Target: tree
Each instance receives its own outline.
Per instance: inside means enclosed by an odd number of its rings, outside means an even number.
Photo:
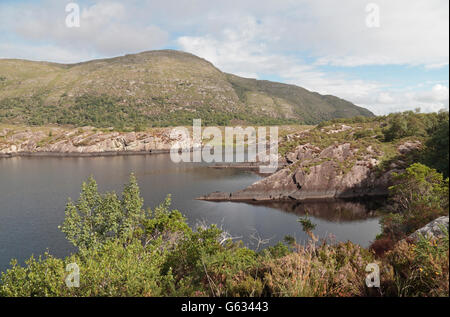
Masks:
[[[393,177],[395,184],[389,188],[390,200],[398,205],[399,211],[406,211],[412,209],[414,205],[420,202],[430,206],[439,206],[443,208],[448,208],[448,179],[444,180],[443,175],[435,170],[419,163],[415,163],[406,169],[404,173],[393,173]]]
[[[382,221],[384,233],[391,236],[400,237],[405,234],[409,234],[442,215],[448,215],[449,201],[449,179],[444,179],[442,174],[431,168],[419,163],[414,163],[401,174],[392,173],[395,184],[389,188],[389,201],[391,204],[390,209],[392,213],[383,217]]]
[[[113,193],[99,194],[96,181],[91,177],[82,186],[82,191],[78,200],[75,204],[70,198],[65,210],[65,220],[60,228],[70,242],[81,249],[87,249],[94,248],[104,243],[108,240],[119,238],[129,238],[140,228],[142,221],[145,217],[145,211],[142,209],[143,205],[143,200],[140,196],[139,188],[135,176],[131,174],[128,185],[124,189],[121,200]]]
[[[427,141],[426,146],[427,146],[426,153],[426,163],[444,174],[444,178],[449,176],[449,125],[448,112],[447,117],[438,124],[436,130],[432,133],[431,138]]]
[[[388,126],[383,130],[385,141],[389,142],[398,139],[410,136],[427,136],[427,130],[429,124],[430,124],[428,116],[423,114],[417,113],[411,111],[407,111],[402,113],[396,113],[389,116],[390,117]]]
[[[130,237],[133,233],[139,229],[142,223],[146,216],[145,212],[143,208],[144,201],[140,194],[140,191],[135,175],[131,174],[129,179],[129,183],[126,185],[122,194],[122,198],[121,207],[122,207],[120,220],[119,235],[127,237]]]

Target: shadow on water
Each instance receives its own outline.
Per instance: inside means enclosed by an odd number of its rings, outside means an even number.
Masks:
[[[253,223],[252,229],[264,238],[271,238],[267,245],[274,245],[288,236],[294,237],[301,244],[307,243],[309,237],[303,230],[297,218],[307,215],[316,226],[313,233],[321,239],[326,239],[328,243],[345,242],[349,241],[359,244],[363,247],[368,247],[380,231],[379,218],[376,211],[383,205],[385,198],[374,198],[361,200],[329,200],[300,202],[296,201],[258,202],[203,202],[223,210],[227,210],[227,214],[236,217],[233,228],[240,227],[238,231],[231,230],[231,234],[244,233],[243,240],[245,244],[251,248],[255,247],[253,239],[245,236],[249,234],[241,228],[244,224]]]
[[[300,202],[292,202],[288,201],[278,202],[250,203],[248,204],[259,206],[263,206],[278,210],[301,217],[307,215],[332,222],[348,222],[359,221],[377,217],[376,210],[381,206],[384,199],[376,198],[378,199],[360,200],[330,200],[322,201]]]

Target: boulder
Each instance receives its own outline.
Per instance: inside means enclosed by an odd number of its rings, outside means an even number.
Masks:
[[[420,148],[422,144],[420,141],[416,141],[412,142],[413,141],[408,141],[398,146],[398,151],[402,154],[408,153],[409,152],[413,150],[416,150]]]
[[[441,217],[436,219],[425,226],[419,229],[409,236],[409,239],[415,240],[419,239],[420,234],[421,235],[425,237],[432,238],[439,238],[444,236],[444,232],[443,230],[445,227],[448,233],[449,225],[449,216],[443,216]]]

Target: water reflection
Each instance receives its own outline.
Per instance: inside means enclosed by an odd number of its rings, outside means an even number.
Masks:
[[[287,213],[302,216],[307,215],[332,222],[346,222],[359,221],[376,217],[376,210],[381,204],[380,200],[359,201],[355,200],[329,200],[327,201],[303,202],[276,202],[250,203],[253,205],[259,205],[283,211]]]

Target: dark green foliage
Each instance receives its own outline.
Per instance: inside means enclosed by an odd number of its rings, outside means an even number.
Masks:
[[[436,113],[423,114],[418,112],[407,111],[403,113],[392,114],[386,117],[388,124],[383,131],[385,141],[395,141],[402,138],[409,137],[416,137],[423,140],[424,146],[419,156],[415,159],[441,172],[445,177],[449,177],[449,111],[443,111]]]
[[[449,179],[444,179],[442,175],[435,170],[419,163],[415,163],[409,167],[402,174],[393,174],[395,185],[389,188],[389,204],[386,208],[387,213],[382,217],[381,221],[383,233],[378,239],[387,238],[397,241],[412,233],[438,217],[449,214]]]
[[[61,115],[56,123],[61,124],[69,124],[79,126],[83,126],[90,125],[103,128],[113,126],[111,127],[122,128],[126,126],[133,126],[141,123],[140,121],[138,109],[135,105],[126,105],[120,102],[119,98],[115,98],[104,95],[101,96],[85,95],[75,99],[75,104],[62,111]]]
[[[386,117],[384,116],[363,116],[359,115],[349,118],[338,118],[326,121],[324,121],[320,122],[317,126],[318,129],[336,124],[351,124],[360,123],[379,122],[384,121]]]
[[[384,128],[382,131],[384,141],[389,142],[404,138],[413,136],[418,137],[430,137],[440,129],[442,129],[441,134],[445,134],[445,122],[448,126],[449,115],[448,111],[442,111],[438,113],[421,113],[418,111],[407,111],[400,113],[394,113],[384,116],[357,116],[349,118],[338,118],[321,122],[316,126],[319,129],[336,124],[360,124],[375,122],[380,123]],[[360,131],[363,135],[367,131]],[[360,133],[359,137],[363,137]]]
[[[146,114],[145,107],[132,101],[123,104],[123,99],[107,96],[84,95],[75,99],[74,104],[59,110],[57,106],[45,105],[41,98],[37,97],[30,100],[20,98],[14,99],[5,99],[0,102],[0,122],[22,122],[25,118],[27,125],[34,125],[57,124],[79,126],[92,126],[100,128],[113,127],[120,131],[129,130],[140,131],[147,127],[190,126],[195,119],[201,118],[203,126],[223,126],[232,125],[234,121],[244,122],[256,125],[271,125],[294,124],[299,120],[277,118],[253,115],[245,112],[229,112],[219,111],[207,106],[198,107],[195,112],[179,110],[162,113],[158,115]]]
[[[432,133],[430,139],[427,141],[426,146],[427,147],[424,160],[426,164],[435,168],[444,174],[444,178],[449,176],[449,123],[448,112],[446,116],[442,115],[443,119],[436,125],[436,127]]]
[[[274,246],[270,246],[263,250],[262,253],[263,257],[265,255],[269,258],[281,258],[289,254],[291,252],[290,251],[289,247],[281,242],[279,242]],[[293,245],[295,241],[295,238],[294,241],[290,241],[289,245]]]
[[[354,134],[354,138],[357,139],[361,139],[373,136],[374,134],[374,132],[370,130],[364,130],[360,131],[356,131]]]
[[[385,141],[392,141],[394,140],[412,136],[421,137],[428,137],[434,133],[442,122],[446,120],[448,121],[448,112],[424,114],[417,111],[416,112],[410,111],[405,111],[407,112],[391,114],[386,117],[387,126],[383,131]]]
[[[31,98],[9,98],[0,100],[0,122],[21,122],[30,125],[44,125],[57,122],[59,116],[57,107],[53,105],[45,105],[41,97],[38,95]]]
[[[316,225],[311,222],[311,221],[307,214],[306,216],[302,217],[299,218],[298,221],[301,225],[304,232],[312,232],[316,227]]]
[[[107,193],[103,195],[99,194],[97,189],[97,185],[94,179],[90,177],[87,183],[83,183],[80,197],[76,203],[69,201],[66,207],[64,223],[60,227],[61,231],[65,233],[68,240],[77,247],[81,249],[88,249],[95,248],[103,244],[109,240],[122,239],[130,239],[140,229],[145,218],[145,211],[142,209],[143,205],[136,179],[132,173],[129,183],[125,188],[122,194],[122,200],[120,200],[115,193]]]
[[[415,113],[411,111],[406,112],[394,114],[388,118],[388,127],[383,131],[386,141],[391,141],[402,138],[410,136],[418,136],[422,137],[426,136],[427,132],[427,127],[431,123],[419,118],[420,114]],[[424,115],[423,118],[427,118]]]

